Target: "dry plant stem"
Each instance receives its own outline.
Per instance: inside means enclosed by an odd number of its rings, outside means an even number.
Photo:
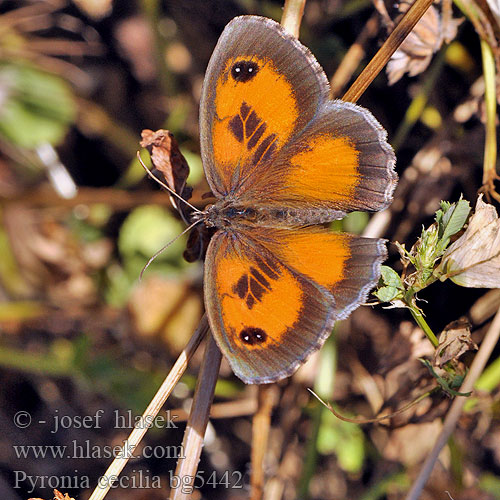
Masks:
[[[137,424],[125,442],[120,455],[115,458],[109,467],[90,497],[89,500],[102,500],[106,495],[113,483],[118,477],[130,458],[130,454],[134,452],[147,431],[149,427],[143,423],[154,419],[184,372],[190,359],[198,347],[200,342],[207,332],[209,328],[206,316],[204,315],[197,329],[184,349],[145,411],[142,416],[142,419]]]
[[[483,166],[483,189],[490,195],[500,202],[500,196],[495,191],[494,182],[498,177],[496,171],[497,148],[496,129],[496,114],[497,108],[495,68],[495,61],[492,49],[486,40],[481,39],[481,48],[484,78],[485,82],[486,128],[484,157]]]
[[[433,2],[433,0],[416,0],[392,32],[379,50],[365,68],[350,88],[342,98],[345,101],[356,102],[387,63],[392,55],[397,49],[408,35],[416,24],[426,12]]]
[[[70,209],[80,205],[105,204],[116,210],[128,210],[137,206],[148,204],[152,204],[170,206],[171,202],[164,192],[138,191],[134,192],[118,188],[90,188],[84,187],[79,189],[76,196],[70,199],[62,198],[52,189],[47,189],[43,188],[26,192],[16,197],[2,199],[0,203],[1,206],[9,207],[22,206],[30,208],[59,208]]]
[[[253,397],[249,397],[244,399],[236,399],[236,400],[223,403],[216,403],[212,404],[209,415],[210,419],[226,419],[250,416],[254,415],[258,408],[256,399]],[[188,412],[182,408],[171,409],[172,414],[177,415],[176,423],[188,421],[189,416]],[[0,351],[0,366],[2,366],[3,351],[3,347]]]
[[[303,13],[306,0],[285,0],[281,22],[282,27],[296,38],[299,38],[299,33],[300,25]]]
[[[379,25],[378,15],[376,12],[368,21],[352,46],[348,50],[330,81],[330,98],[334,98],[338,96],[345,84],[349,81],[365,54],[365,46],[369,39],[373,38],[377,33]]]
[[[193,487],[196,475],[205,433],[209,417],[209,413],[213,398],[221,361],[222,355],[212,335],[208,335],[203,363],[197,381],[193,402],[182,445],[183,457],[178,460],[175,475],[180,480],[177,488],[172,488],[170,499],[175,500],[181,500],[191,498],[192,492],[188,493],[186,486]]]
[[[442,389],[439,387],[435,387],[422,394],[406,405],[389,414],[387,414],[374,418],[364,418],[360,417],[354,418],[350,418],[343,415],[336,411],[330,403],[327,403],[322,399],[312,390],[308,389],[311,394],[318,399],[320,403],[328,409],[334,416],[343,421],[360,425],[376,423],[392,418],[397,415],[405,412],[409,409],[416,405],[421,401]]]
[[[432,450],[426,460],[415,482],[406,499],[407,500],[418,500],[442,449],[445,446],[454,430],[463,408],[468,399],[464,397],[456,397],[444,421],[443,428]],[[459,391],[465,393],[472,391],[476,381],[481,374],[492,352],[500,337],[500,308],[496,314],[474,359],[467,375]]]
[[[497,42],[491,24],[490,24],[486,15],[472,0],[454,0],[455,5],[457,6],[472,24],[476,32],[477,32],[481,39],[488,41],[491,47],[497,48]]]
[[[258,409],[253,418],[251,460],[252,468],[250,500],[260,500],[263,494],[264,478],[264,460],[267,447],[272,411],[278,399],[278,387],[274,384],[262,385],[258,387]]]

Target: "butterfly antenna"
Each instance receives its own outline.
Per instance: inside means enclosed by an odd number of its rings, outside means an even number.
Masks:
[[[185,229],[179,234],[165,245],[152,256],[148,261],[141,271],[139,278],[139,281],[141,281],[144,273],[153,261],[165,250],[182,236],[192,229],[196,225],[200,223],[204,219],[199,219],[193,223]]]
[[[144,163],[140,155],[140,151],[137,151],[137,157],[140,163],[148,175],[150,177],[159,184],[166,189],[169,193],[177,198],[191,208],[197,213],[202,213],[201,211],[184,199],[171,188],[166,184],[156,177],[151,171]],[[161,252],[163,250],[163,249],[159,251]]]

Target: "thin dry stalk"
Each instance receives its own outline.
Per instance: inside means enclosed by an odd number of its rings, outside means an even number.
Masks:
[[[264,480],[264,460],[267,449],[268,439],[269,435],[272,411],[278,399],[278,387],[274,384],[258,386],[258,409],[253,418],[252,427],[252,443],[251,460],[252,468],[250,500],[260,500],[263,494]]]
[[[405,500],[417,500],[419,499],[425,485],[428,480],[441,451],[448,441],[455,428],[462,411],[463,407],[468,399],[465,397],[456,397],[444,421],[443,428],[432,450],[428,456],[417,478]],[[465,393],[471,392],[474,388],[474,384],[481,374],[490,356],[500,337],[500,308],[496,314],[487,332],[478,352],[473,361],[469,371],[459,391]]]
[[[183,457],[179,458],[174,476],[179,479],[178,487],[171,490],[171,500],[182,500],[190,498],[193,491],[189,491],[195,480],[206,428],[208,423],[209,415],[219,371],[222,355],[212,335],[209,335],[202,365],[197,381],[193,402],[182,445]]]
[[[345,101],[356,102],[387,63],[392,55],[399,47],[431,5],[434,0],[416,0],[389,36],[382,46],[342,98]]]
[[[299,33],[300,25],[305,5],[306,0],[285,0],[281,22],[282,27],[296,38],[299,38]]]
[[[184,349],[145,411],[126,441],[123,446],[120,454],[116,457],[108,468],[105,474],[101,478],[98,485],[93,492],[89,500],[102,500],[105,496],[129,460],[149,428],[144,422],[151,422],[155,418],[186,369],[189,361],[209,329],[207,320],[204,314],[197,329]]]
[[[170,206],[171,202],[164,192],[138,191],[133,191],[117,188],[97,188],[81,187],[73,198],[61,198],[54,190],[43,187],[35,190],[24,192],[17,196],[2,199],[2,205],[6,207],[19,206],[31,208],[72,208],[76,206],[98,204],[106,200],[106,204],[110,205],[114,210],[129,210],[140,205],[150,204]]]
[[[257,401],[254,397],[249,397],[244,399],[235,399],[237,400],[221,403],[215,403],[211,405],[209,416],[210,419],[228,419],[240,417],[244,417],[254,415],[258,408]],[[189,413],[182,408],[171,409],[171,413],[177,415],[176,423],[188,421]]]

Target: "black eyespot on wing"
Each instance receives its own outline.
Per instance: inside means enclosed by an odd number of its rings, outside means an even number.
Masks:
[[[231,74],[232,78],[238,82],[247,82],[255,76],[259,70],[258,64],[253,61],[244,61],[239,61],[234,64],[231,69]]]
[[[267,335],[265,331],[259,328],[251,327],[247,327],[241,331],[239,336],[243,343],[250,345],[256,345],[260,344],[265,343],[267,339]]]

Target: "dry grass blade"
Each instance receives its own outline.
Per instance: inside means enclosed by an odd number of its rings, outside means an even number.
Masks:
[[[201,340],[206,334],[208,330],[208,321],[204,315],[197,329],[191,338],[188,344],[181,354],[143,414],[141,419],[137,424],[122,447],[122,452],[114,459],[92,494],[89,500],[102,500],[106,495],[113,483],[112,478],[116,479],[119,475],[129,460],[131,452],[135,450],[147,431],[149,427],[143,423],[154,419],[172,391],[184,372],[190,359],[198,347]]]
[[[284,5],[282,18],[281,23],[284,29],[297,38],[299,37],[299,33],[300,25],[305,5],[306,0],[286,0]]]
[[[350,88],[342,97],[343,101],[356,102],[387,63],[392,55],[398,48],[409,34],[417,23],[432,4],[434,0],[416,0],[395,28],[379,50]]]
[[[262,498],[264,482],[264,460],[267,447],[270,428],[272,411],[278,399],[278,389],[275,384],[259,386],[258,391],[258,409],[253,418],[252,435],[252,453],[251,460],[252,466],[251,489],[250,500],[259,500]]]
[[[379,26],[378,14],[374,14],[367,22],[355,41],[345,55],[330,81],[330,97],[333,98],[337,97],[340,93],[345,84],[349,81],[365,54],[365,46],[368,41],[377,34]]]
[[[192,487],[195,480],[206,428],[208,423],[209,415],[219,371],[222,355],[211,334],[207,339],[207,344],[203,361],[202,367],[199,373],[192,406],[182,445],[183,457],[178,460],[175,476],[180,479],[181,488],[172,488],[171,495],[172,500],[179,500],[191,498],[191,493],[186,492]],[[189,477],[189,481],[184,480]]]

